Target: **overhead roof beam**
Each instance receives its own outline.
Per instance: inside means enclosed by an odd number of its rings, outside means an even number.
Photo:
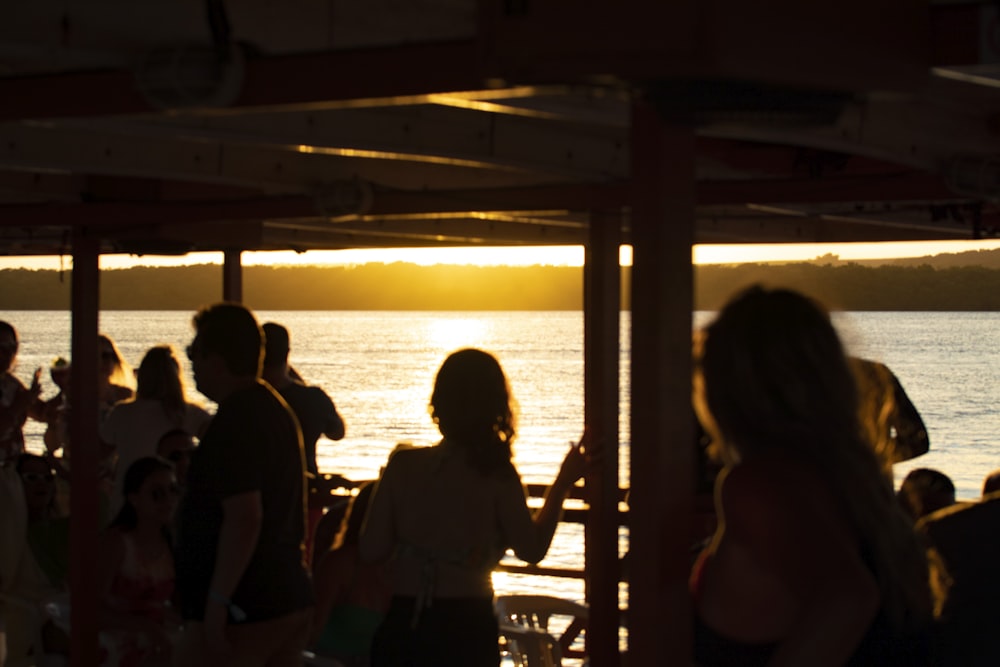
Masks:
[[[488,87],[481,73],[478,46],[473,39],[447,42],[247,58],[243,86],[236,100],[228,109],[297,107],[328,108],[333,104],[350,102],[351,106],[364,105],[366,100],[381,100],[385,103],[412,103],[412,97],[447,92],[477,91]],[[128,71],[90,71],[33,76],[0,78],[0,120],[13,120],[122,115],[156,113],[138,91],[133,73]]]

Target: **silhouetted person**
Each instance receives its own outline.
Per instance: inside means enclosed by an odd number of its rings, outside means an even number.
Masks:
[[[213,416],[200,405],[188,399],[179,361],[172,345],[155,345],[146,351],[138,368],[136,392],[134,396],[113,406],[100,426],[99,432],[103,441],[117,453],[117,458],[111,507],[112,515],[116,514],[125,498],[122,492],[125,474],[132,463],[140,458],[156,455],[158,443],[165,433],[177,429],[199,436],[204,433]]]
[[[944,562],[951,582],[941,619],[936,645],[936,663],[943,666],[960,665],[968,667],[993,666],[1000,664],[1000,614],[996,613],[1000,595],[1000,496],[990,496],[981,502],[963,503],[930,515],[917,524]]]
[[[41,391],[40,382],[40,369],[35,371],[31,385],[27,387],[12,373],[20,343],[15,327],[7,322],[0,320],[0,466],[8,460],[13,461],[24,451],[24,441],[22,428],[30,412],[35,406]]]
[[[240,304],[222,303],[205,308],[194,316],[195,336],[188,351],[198,389],[219,407],[191,460],[186,489],[179,510],[176,554],[177,584],[185,627],[173,657],[176,667],[232,665],[296,665],[307,640],[313,601],[312,585],[304,565],[305,512],[304,471],[301,438],[295,417],[270,385],[259,378],[264,346],[262,332],[253,314]]]
[[[983,483],[981,495],[985,497],[990,494],[1000,491],[1000,470],[994,470],[985,477]]]
[[[888,465],[915,458],[929,451],[929,439],[923,420],[894,373],[884,363],[855,357],[850,360],[858,379],[863,425],[870,429],[870,437],[881,459]]]
[[[262,326],[265,338],[265,352],[262,377],[281,394],[297,417],[303,440],[306,469],[308,473],[306,545],[307,560],[311,557],[313,549],[313,538],[317,525],[323,516],[324,506],[313,502],[313,498],[329,499],[329,490],[320,478],[316,458],[316,445],[320,436],[325,435],[332,440],[341,440],[345,434],[345,425],[333,402],[321,387],[306,384],[298,373],[288,363],[290,340],[288,329],[278,323],[268,322]]]
[[[954,484],[947,475],[937,470],[928,468],[917,468],[910,471],[902,481],[897,496],[903,508],[914,521],[934,512],[954,504],[956,492]]]
[[[859,423],[857,384],[829,316],[820,305],[793,291],[753,286],[734,297],[699,336],[696,352],[695,407],[724,465],[716,486],[719,530],[692,570],[691,588],[695,606],[695,662],[700,665],[926,665],[933,608],[927,558],[909,522],[903,516],[883,467]]]
[[[288,330],[282,325],[272,322],[263,323],[265,339],[265,354],[262,378],[270,383],[283,397],[297,416],[302,432],[307,471],[314,475],[318,474],[316,459],[316,444],[320,436],[324,435],[332,440],[341,440],[345,434],[345,425],[333,402],[322,388],[305,384],[297,374],[293,374],[288,364],[290,341]]]
[[[575,482],[586,472],[585,437],[568,452],[540,510],[530,511],[521,479],[510,458],[516,428],[507,380],[496,358],[482,350],[463,349],[448,356],[437,375],[431,400],[432,416],[444,438],[437,446],[399,448],[391,455],[377,485],[361,537],[360,550],[362,561],[390,564],[394,594],[386,617],[375,636],[372,655],[372,666],[494,667],[499,664],[498,621],[493,605],[491,573],[508,547],[526,562],[537,563],[546,554],[561,514],[562,504]]]

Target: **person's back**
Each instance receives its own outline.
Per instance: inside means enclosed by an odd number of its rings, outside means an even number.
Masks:
[[[223,503],[228,496],[252,489],[259,494],[262,513],[259,535],[253,557],[231,599],[253,619],[264,620],[272,614],[298,609],[302,601],[301,543],[304,530],[302,511],[303,482],[298,440],[293,420],[266,385],[260,384],[235,393],[223,400],[202,441],[192,454],[185,495],[178,521],[178,574],[183,573],[185,590],[188,594],[185,612],[200,617],[214,564],[219,527],[223,519]],[[281,581],[285,585],[278,587],[268,584]]]
[[[566,456],[540,510],[534,513],[528,508],[523,487],[510,458],[515,429],[507,379],[495,358],[482,350],[466,349],[450,354],[438,372],[431,400],[432,414],[444,439],[435,447],[398,449],[390,458],[375,489],[359,545],[363,562],[391,563],[394,593],[386,618],[374,639],[372,663],[375,667],[495,667],[499,662],[497,618],[494,609],[490,572],[509,546],[517,556],[534,564],[546,553],[571,486],[584,472],[586,457],[583,439]]]
[[[938,629],[936,651],[941,665],[990,666],[1000,664],[1000,616],[995,612],[1000,593],[1000,494],[992,494],[979,502],[956,505],[926,516],[917,526],[943,560],[951,581]]]
[[[470,466],[459,449],[442,446],[401,450],[395,453],[382,478],[392,491],[392,511],[397,529],[395,540],[399,547],[393,566],[394,588],[397,594],[420,596],[431,583],[425,581],[428,561],[433,563],[435,570],[434,595],[438,597],[492,596],[490,573],[508,547],[530,541],[530,536],[505,535],[500,532],[508,523],[512,530],[525,524],[500,513],[513,499],[523,507],[524,495],[516,471],[509,467],[492,475],[486,475]],[[367,537],[370,549],[375,534]],[[385,511],[380,506],[375,512]]]
[[[293,380],[279,387],[275,387],[295,413],[302,431],[307,471],[315,475],[319,473],[316,457],[316,446],[321,435],[325,435],[331,439],[338,440],[343,438],[345,431],[343,422],[332,401],[322,388],[298,382]]]
[[[265,353],[263,363],[262,377],[278,391],[294,412],[301,428],[307,471],[315,476],[319,473],[316,461],[316,445],[320,436],[325,435],[333,440],[341,440],[345,434],[345,425],[333,402],[322,388],[306,384],[288,364],[290,348],[290,336],[286,327],[274,322],[266,322],[261,326],[265,336]]]
[[[876,430],[861,428],[857,383],[828,313],[818,304],[794,291],[753,286],[731,299],[697,339],[694,383],[696,408],[725,465],[718,482],[719,529],[691,575],[696,625],[695,657],[699,665],[830,664],[920,665],[928,661],[932,601],[927,560],[909,522],[903,517],[875,449],[865,435]]]

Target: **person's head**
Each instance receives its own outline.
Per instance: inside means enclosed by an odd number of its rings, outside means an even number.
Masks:
[[[104,334],[98,335],[99,372],[100,378],[112,384],[124,386],[133,386],[129,377],[131,369],[125,361],[116,344],[110,337]]]
[[[262,325],[265,341],[265,352],[263,364],[267,367],[280,367],[286,365],[290,346],[290,337],[287,328],[275,322],[267,322]]]
[[[732,298],[700,336],[695,378],[695,403],[699,416],[726,462],[733,463],[767,448],[802,448],[814,443],[827,448],[829,439],[848,434],[850,440],[858,437],[856,384],[838,336],[824,307],[795,291],[754,286]],[[814,453],[821,457],[826,453],[821,450]]]
[[[982,490],[982,496],[984,496],[1000,491],[1000,470],[994,470],[984,478]]]
[[[370,499],[376,484],[367,481],[359,487],[359,491],[350,501],[335,538],[332,548],[336,549],[344,546],[358,544]]]
[[[110,525],[118,527],[127,532],[136,528],[141,521],[150,521],[165,527],[171,523],[178,502],[179,490],[173,464],[159,457],[142,457],[131,464],[124,474],[122,491],[124,502],[119,512]]]
[[[50,377],[54,384],[62,391],[68,391],[70,377],[71,365],[69,361],[63,357],[58,357],[52,361],[50,368]]]
[[[56,495],[55,476],[51,466],[45,458],[34,454],[23,453],[18,456],[15,469],[21,478],[29,519],[36,520],[50,517],[56,512]]]
[[[10,323],[0,320],[0,373],[8,372],[13,366],[19,347],[19,341],[17,333],[15,329]]]
[[[481,350],[469,348],[451,353],[438,371],[430,403],[431,413],[445,441],[465,448],[478,466],[485,469],[493,469],[500,461],[509,461],[515,433],[515,418],[508,382],[496,358]]]
[[[956,491],[953,482],[947,475],[937,470],[928,468],[917,468],[910,471],[902,481],[897,496],[903,509],[914,521],[938,510],[953,505],[956,501],[955,497]]]
[[[185,391],[179,362],[172,347],[168,345],[157,345],[148,350],[141,361],[137,374],[136,398],[159,400],[171,413],[183,410],[185,399]]]
[[[263,349],[263,334],[253,313],[243,305],[229,302],[222,302],[203,308],[192,318],[196,334],[188,350],[198,389],[205,395],[218,401],[219,387],[232,379],[260,378]]]
[[[157,443],[157,455],[173,464],[175,468],[175,473],[178,483],[183,487],[186,483],[186,478],[190,463],[191,456],[195,448],[194,437],[183,429],[173,429],[164,434]]]

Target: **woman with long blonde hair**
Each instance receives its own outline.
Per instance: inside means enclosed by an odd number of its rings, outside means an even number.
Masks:
[[[156,345],[146,352],[138,370],[136,396],[114,405],[100,426],[101,439],[117,453],[117,474],[115,475],[112,512],[117,511],[122,499],[122,486],[124,473],[133,462],[143,457],[156,455],[158,444],[163,435],[173,430],[180,429],[196,437],[201,437],[212,416],[203,407],[187,398],[179,361],[172,347],[168,345]]]
[[[819,304],[794,291],[753,286],[732,299],[702,333],[696,347],[695,406],[724,465],[715,494],[720,527],[691,574],[696,616],[696,660],[699,665],[926,665],[933,608],[927,556],[896,501],[892,487],[860,420],[856,379],[828,314]]]

